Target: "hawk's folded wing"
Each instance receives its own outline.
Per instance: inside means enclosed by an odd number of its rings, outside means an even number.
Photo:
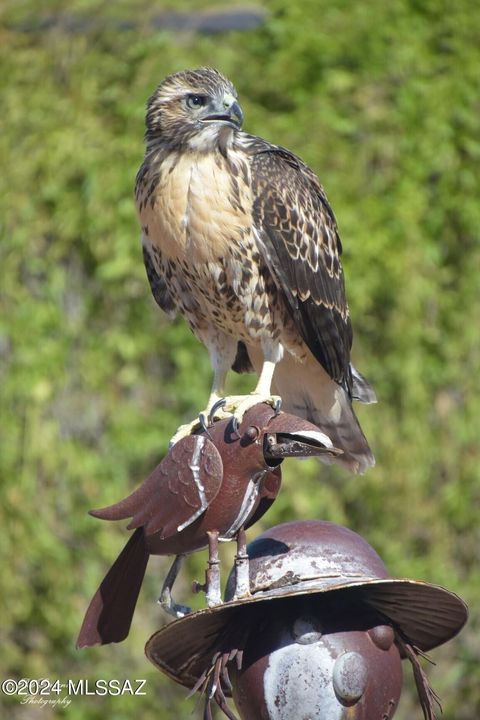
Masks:
[[[350,352],[352,341],[352,331],[345,294],[343,270],[339,258],[342,250],[335,219],[324,192],[315,175],[300,159],[283,148],[268,146],[255,154],[252,159],[252,181],[254,200],[253,210],[255,230],[265,258],[278,288],[286,298],[286,304],[303,339],[313,354],[332,378],[351,392]]]
[[[166,279],[157,272],[150,248],[144,243],[142,243],[143,257],[147,276],[150,286],[152,294],[156,302],[165,313],[171,317],[175,317],[176,307],[168,291]]]

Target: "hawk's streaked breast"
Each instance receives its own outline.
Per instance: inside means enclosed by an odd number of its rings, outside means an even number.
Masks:
[[[158,247],[165,259],[202,263],[215,261],[226,256],[233,243],[238,244],[251,229],[251,215],[252,199],[250,182],[237,182],[238,170],[233,172],[231,168],[237,165],[234,153],[230,153],[228,162],[219,152],[213,153],[192,152],[182,153],[173,152],[161,163],[159,180],[146,202],[140,202],[140,214],[142,225],[148,227],[150,241]],[[147,176],[141,197],[149,192],[150,182]],[[244,173],[249,172],[245,161],[239,160]]]
[[[141,177],[137,198],[144,235],[144,244],[160,276],[164,277],[173,302],[186,317],[193,330],[206,343],[209,334],[217,329],[246,342],[274,333],[273,317],[278,311],[275,288],[268,278],[257,247],[252,222],[252,194],[248,163],[238,150],[230,148],[227,157],[218,150],[211,152],[172,152],[158,164],[150,162],[150,170]]]

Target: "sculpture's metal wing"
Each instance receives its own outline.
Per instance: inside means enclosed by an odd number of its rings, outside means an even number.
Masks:
[[[132,517],[128,529],[143,527],[146,537],[158,533],[163,538],[169,537],[189,526],[203,513],[219,492],[223,476],[223,464],[219,453],[214,444],[206,436],[189,436],[179,441],[138,489],[126,498],[111,506],[89,512],[95,517],[108,520],[119,520]]]

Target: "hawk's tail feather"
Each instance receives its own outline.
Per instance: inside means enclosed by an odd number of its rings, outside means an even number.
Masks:
[[[351,400],[346,390],[332,380],[315,358],[309,352],[305,362],[301,363],[290,354],[286,352],[283,358],[276,366],[273,381],[274,390],[282,399],[282,410],[303,417],[318,426],[320,430],[328,435],[334,446],[343,450],[343,454],[329,461],[344,464],[351,472],[360,474],[375,465],[375,459],[352,407]],[[256,358],[250,354],[256,366]],[[370,388],[362,378],[366,388]],[[356,377],[361,377],[357,372]]]
[[[353,365],[350,365],[353,386],[352,389],[352,395],[353,399],[366,404],[376,403],[377,399],[375,391],[365,377],[359,373]]]
[[[295,404],[295,414],[302,414],[305,418],[319,427],[331,440],[334,446],[342,449],[344,454],[332,459],[324,458],[325,462],[338,462],[344,465],[355,474],[362,474],[370,467],[375,466],[375,460],[358,420],[354,412],[347,394],[343,388],[339,388],[338,394],[342,396],[340,399],[341,413],[339,418],[332,418],[327,415],[323,415],[321,411],[310,404],[311,398],[306,396],[303,407],[299,408]],[[304,412],[299,413],[299,409]]]
[[[234,362],[231,369],[240,374],[245,373],[249,373],[254,371],[245,343],[243,341],[239,341],[237,345],[237,349],[236,356]]]

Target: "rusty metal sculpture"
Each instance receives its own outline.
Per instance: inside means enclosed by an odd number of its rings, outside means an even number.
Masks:
[[[128,497],[109,507],[91,512],[94,517],[110,520],[132,519],[128,527],[134,532],[101,584],[87,610],[77,642],[78,647],[121,641],[127,636],[148,561],[149,555],[176,555],[175,559],[162,587],[161,602],[165,610],[178,618],[190,612],[190,608],[172,602],[171,590],[184,555],[209,546],[209,568],[206,574],[206,584],[195,588],[205,590],[208,605],[213,606],[221,602],[218,551],[217,542],[238,538],[236,598],[248,593],[248,578],[245,574],[245,539],[244,528],[248,528],[266,512],[278,494],[281,481],[280,464],[285,457],[315,455],[329,462],[339,452],[315,426],[295,416],[275,411],[268,405],[262,404],[250,409],[237,432],[233,432],[228,420],[218,422],[202,432],[179,441],[139,488]]]
[[[346,607],[308,597],[289,603],[284,602],[280,612],[260,619],[256,640],[249,639],[244,647],[242,667],[238,669],[234,664],[231,672],[232,694],[242,720],[266,719],[289,720],[304,718],[331,720],[376,720],[391,720],[398,705],[402,686],[402,671],[400,654],[392,627],[383,623],[377,615],[361,607],[346,615]]]
[[[408,658],[412,665],[420,703],[426,720],[434,720],[437,700],[417,657],[450,639],[461,630],[467,618],[467,608],[460,598],[441,587],[413,580],[391,578],[379,556],[365,540],[350,530],[326,521],[297,521],[271,528],[248,546],[250,596],[235,600],[236,570],[232,570],[227,585],[224,604],[194,613],[167,626],[153,635],[146,645],[146,654],[155,665],[177,682],[206,694],[205,718],[211,718],[210,702],[213,698],[229,718],[235,718],[225,698],[232,694],[242,720],[301,720],[389,720],[395,713],[401,690],[401,659]]]

